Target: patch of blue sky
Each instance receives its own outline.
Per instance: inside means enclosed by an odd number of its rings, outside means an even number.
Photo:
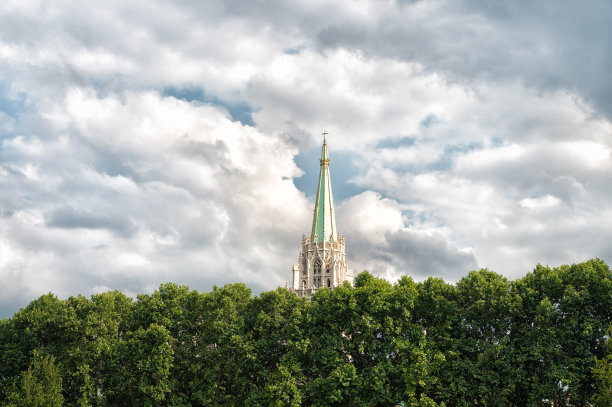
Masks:
[[[339,202],[365,191],[367,188],[360,187],[350,180],[363,170],[357,165],[358,156],[354,154],[341,151],[330,151],[330,173],[332,185],[332,191],[335,202]],[[319,146],[299,154],[295,157],[295,161],[298,167],[305,172],[302,176],[294,179],[295,186],[301,191],[305,193],[307,197],[313,200],[315,199],[320,167],[320,157],[321,151]]]
[[[240,101],[227,101],[214,96],[208,95],[202,87],[181,87],[183,88],[168,87],[163,90],[162,95],[165,96],[169,96],[189,102],[197,101],[200,102],[220,106],[227,110],[234,121],[238,121],[244,125],[253,126],[254,124],[252,117],[253,110],[251,108],[246,102]]]
[[[494,137],[490,140],[490,147],[499,147],[503,145],[504,144],[504,140],[500,138]]]
[[[402,219],[403,219],[406,227],[410,227],[418,225],[422,225],[427,223],[431,221],[431,214],[427,212],[422,211],[418,211],[410,209],[405,209],[401,211],[402,215]],[[402,204],[410,204],[410,202],[403,201]],[[415,197],[414,202],[419,201]]]
[[[380,141],[376,144],[376,148],[387,148],[389,149],[414,145],[417,139],[416,137],[404,136],[406,137],[394,138],[387,138]]]
[[[450,145],[446,146],[440,159],[422,168],[423,173],[431,171],[442,172],[450,170],[452,167],[456,157],[469,152],[482,149],[484,144],[475,142],[466,144]]]
[[[9,87],[0,81],[0,149],[2,149],[2,141],[14,138],[17,135],[11,132],[12,124],[13,123],[18,120],[21,115],[32,110],[32,108],[29,104],[25,93],[20,93],[16,95],[10,93]]]
[[[104,98],[108,97],[112,95],[114,96],[123,97],[126,89],[126,81],[123,75],[115,75],[109,80],[97,80],[94,78],[89,78],[86,83],[95,90],[97,98]]]
[[[310,45],[306,43],[305,43],[298,45],[298,46],[286,49],[283,51],[285,54],[292,55],[297,55],[301,53],[304,50],[310,47]]]
[[[15,118],[19,118],[20,114],[26,111],[31,110],[28,105],[27,99],[27,95],[22,92],[15,95],[11,93],[8,85],[4,83],[0,82],[0,111],[1,111],[8,116]]]
[[[444,172],[452,169],[454,162],[457,157],[469,152],[481,149],[485,146],[481,143],[470,143],[466,144],[449,145],[445,147],[441,156],[436,160],[423,165],[419,163],[403,162],[391,163],[387,163],[388,168],[399,174],[415,174],[431,172]],[[413,145],[416,139],[408,137],[400,139],[386,140],[378,144],[376,148],[383,148],[390,149]],[[500,140],[499,145],[503,144]],[[494,141],[496,145],[498,141]]]
[[[436,124],[440,123],[441,121],[437,115],[433,114],[429,114],[419,123],[419,127],[422,129],[427,129],[431,127]]]

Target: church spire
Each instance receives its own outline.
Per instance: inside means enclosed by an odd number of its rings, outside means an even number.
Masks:
[[[311,242],[337,242],[337,234],[331,184],[329,168],[329,161],[328,148],[326,142],[326,136],[328,133],[323,131],[324,141],[321,153],[319,179],[313,219],[313,223],[311,237]]]
[[[337,234],[329,168],[329,156],[326,138],[327,132],[323,132],[324,139],[321,154],[319,179],[313,218],[312,230],[310,236],[303,235],[302,240],[302,249],[298,257],[298,262],[293,264],[292,274],[293,282],[290,290],[300,297],[310,298],[319,289],[325,287],[332,289],[341,285],[347,281],[353,284],[353,275],[352,270],[348,269],[348,263],[345,248],[345,237]]]

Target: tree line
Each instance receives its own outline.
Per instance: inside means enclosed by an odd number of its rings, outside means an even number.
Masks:
[[[138,294],[136,301],[117,291],[60,300],[53,294],[43,295],[8,319],[0,320],[0,406],[392,406],[401,400],[408,406],[561,406],[612,405],[612,343],[609,339],[612,316],[612,272],[602,260],[553,268],[541,266],[514,282],[488,270],[473,271],[453,285],[435,277],[418,283],[406,275],[393,284],[364,271],[356,277],[354,287],[347,283],[331,291],[323,288],[309,302],[281,288],[254,296],[245,284],[229,284],[204,293],[171,283],[161,285],[153,294]]]

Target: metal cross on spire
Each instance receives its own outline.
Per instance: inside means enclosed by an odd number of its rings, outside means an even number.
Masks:
[[[328,135],[328,133],[325,129],[322,134],[324,137],[324,143],[326,143],[326,135]]]

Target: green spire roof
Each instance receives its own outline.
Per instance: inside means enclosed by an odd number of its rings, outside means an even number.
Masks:
[[[322,148],[320,163],[320,172],[312,226],[311,242],[337,242],[337,236],[334,209],[330,177],[328,148],[324,137],[324,142]],[[328,134],[324,132],[324,136]]]

